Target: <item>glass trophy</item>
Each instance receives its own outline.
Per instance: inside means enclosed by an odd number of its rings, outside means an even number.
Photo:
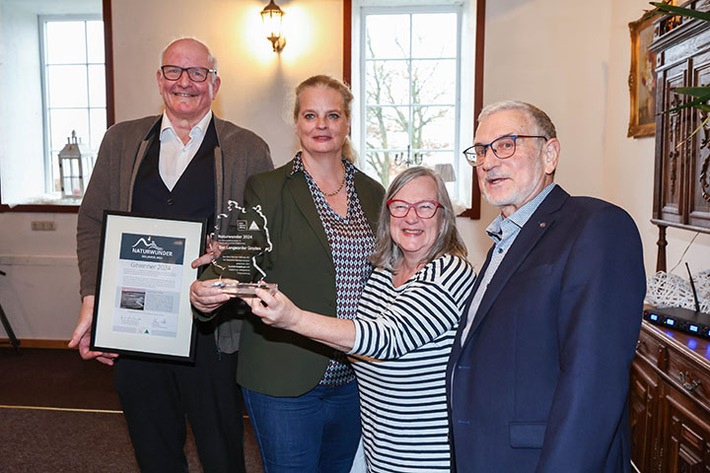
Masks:
[[[226,293],[240,297],[253,297],[257,288],[268,290],[273,294],[277,289],[277,284],[264,282],[266,274],[258,264],[258,257],[272,249],[266,218],[259,206],[248,208],[241,207],[237,202],[229,200],[226,211],[218,215],[215,221],[214,231],[211,236],[215,257],[211,263],[220,279],[213,284],[221,288]]]

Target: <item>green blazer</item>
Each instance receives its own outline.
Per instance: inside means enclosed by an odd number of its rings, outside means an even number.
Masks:
[[[321,314],[336,316],[335,270],[328,241],[304,175],[300,173],[292,175],[293,161],[275,170],[253,176],[248,180],[245,190],[245,205],[251,207],[260,205],[266,218],[273,249],[264,255],[261,267],[267,275],[265,281],[274,283],[300,308]],[[272,396],[298,396],[312,389],[321,379],[333,350],[323,345],[291,332],[267,326],[249,312],[242,328],[239,351],[238,383],[245,388]],[[354,180],[356,193],[370,226],[375,234],[384,191],[381,185],[360,171],[355,171]]]

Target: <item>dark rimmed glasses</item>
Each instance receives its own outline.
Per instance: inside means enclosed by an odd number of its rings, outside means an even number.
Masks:
[[[207,78],[210,72],[216,74],[218,70],[214,69],[210,69],[203,67],[191,67],[185,68],[173,65],[165,65],[160,67],[164,78],[170,81],[178,81],[184,72],[187,72],[189,79],[194,82],[204,82]]]
[[[414,203],[410,203],[399,199],[390,199],[386,204],[391,216],[397,218],[404,218],[409,212],[413,208],[417,216],[422,219],[431,219],[436,213],[439,208],[444,208],[439,202],[431,200],[425,200]]]
[[[542,139],[548,141],[547,137],[539,135],[528,135],[519,134],[515,135],[504,135],[494,140],[488,144],[475,144],[462,152],[468,161],[473,166],[478,166],[485,158],[488,148],[490,148],[495,156],[500,159],[506,159],[512,156],[516,150],[516,140],[520,138],[529,138]]]

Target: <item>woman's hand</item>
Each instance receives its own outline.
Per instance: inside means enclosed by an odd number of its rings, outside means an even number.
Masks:
[[[190,301],[196,309],[203,313],[212,313],[233,297],[223,291],[222,286],[218,284],[220,282],[219,278],[205,281],[197,280],[190,285]]]
[[[285,295],[279,291],[272,295],[269,291],[262,289],[256,289],[255,297],[243,298],[249,305],[253,314],[259,317],[266,324],[277,328],[289,330],[344,352],[351,350],[354,344],[355,334],[355,326],[351,320],[341,319],[331,316],[327,316],[303,310],[298,307]]]
[[[279,328],[293,331],[303,313],[289,298],[279,291],[277,291],[272,295],[268,290],[256,288],[255,293],[255,297],[243,298],[249,305],[253,314],[261,318],[264,323]]]

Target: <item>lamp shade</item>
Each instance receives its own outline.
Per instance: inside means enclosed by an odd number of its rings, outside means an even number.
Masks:
[[[444,182],[452,182],[456,181],[456,176],[454,168],[451,163],[444,163],[442,164],[436,164],[434,167],[435,172],[441,177]]]

